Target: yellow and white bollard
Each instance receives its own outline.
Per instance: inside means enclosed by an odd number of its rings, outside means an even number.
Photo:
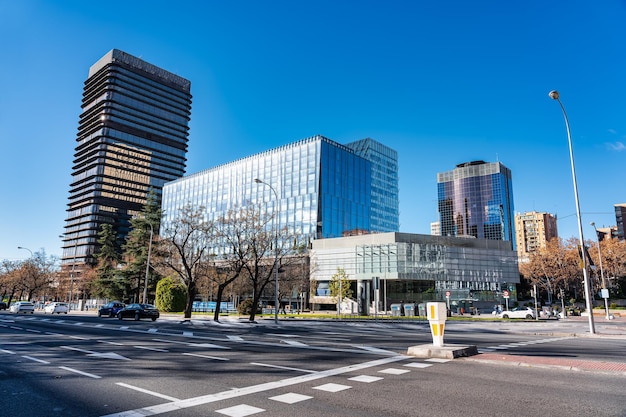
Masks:
[[[447,311],[446,304],[442,302],[427,302],[427,316],[430,326],[433,339],[433,346],[439,347],[443,347],[444,343],[443,343],[445,324],[447,317]]]

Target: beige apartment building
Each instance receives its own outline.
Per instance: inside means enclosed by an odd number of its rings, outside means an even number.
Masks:
[[[515,215],[515,226],[516,244],[518,256],[521,262],[528,259],[529,254],[546,247],[546,242],[555,237],[558,237],[557,224],[557,219],[555,215],[544,212],[534,212],[519,213]]]

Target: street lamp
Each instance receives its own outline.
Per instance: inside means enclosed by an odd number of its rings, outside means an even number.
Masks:
[[[587,274],[587,267],[585,255],[585,250],[581,217],[579,202],[577,185],[573,152],[570,128],[569,123],[565,109],[559,98],[559,93],[555,90],[549,91],[549,97],[559,103],[564,117],[568,140],[572,175],[577,217],[579,237],[580,242],[583,273],[583,282],[586,301],[586,309],[588,313],[590,334],[595,334],[595,330],[594,323],[589,282]]]
[[[26,250],[30,252],[31,258],[33,257],[33,253],[29,248],[18,246],[17,249]]]
[[[602,258],[600,244],[600,239],[598,233],[598,231],[596,227],[595,222],[591,222],[591,227],[592,225],[596,234],[598,248],[599,264],[601,276],[602,288],[602,296],[604,299],[606,317],[605,317],[608,321],[610,318],[609,308],[608,301],[608,291],[606,285],[605,278],[603,272]]]
[[[278,292],[279,290],[278,281],[278,236],[279,232],[278,219],[278,213],[274,213],[276,214],[275,233],[275,247],[274,270],[275,296],[275,302],[274,321],[277,325],[278,321],[279,296]],[[263,181],[255,177],[254,181],[258,184],[262,184],[266,185],[271,189],[275,196],[277,203],[277,209],[280,202],[277,192],[270,184]]]
[[[147,303],[147,294],[148,284],[149,270],[151,251],[151,246],[153,238],[153,234],[154,232],[152,224],[148,221],[146,220],[147,223],[150,227],[150,237],[148,251],[146,264],[145,279],[143,293],[143,304]]]

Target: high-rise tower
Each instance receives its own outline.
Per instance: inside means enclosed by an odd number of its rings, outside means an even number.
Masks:
[[[190,81],[114,48],[91,67],[84,88],[72,173],[63,248],[62,268],[94,262],[93,254],[98,250],[98,234],[103,224],[111,224],[120,240],[129,232],[129,219],[144,207],[150,189],[154,190],[159,200],[164,183],[180,177],[185,173],[191,102]]]
[[[440,214],[441,236],[471,236],[477,238],[509,241],[515,250],[514,212],[511,171],[499,162],[489,163],[482,161],[474,161],[457,165],[454,170],[437,174],[438,198],[438,210]]]

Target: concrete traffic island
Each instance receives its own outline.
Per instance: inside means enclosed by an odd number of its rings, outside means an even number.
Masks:
[[[418,345],[409,347],[407,351],[407,355],[422,358],[430,358],[451,359],[470,356],[478,354],[477,347],[472,345],[454,345],[452,344],[444,345],[443,340],[447,310],[446,304],[441,302],[429,302],[427,305],[427,314],[433,339],[433,344]]]

